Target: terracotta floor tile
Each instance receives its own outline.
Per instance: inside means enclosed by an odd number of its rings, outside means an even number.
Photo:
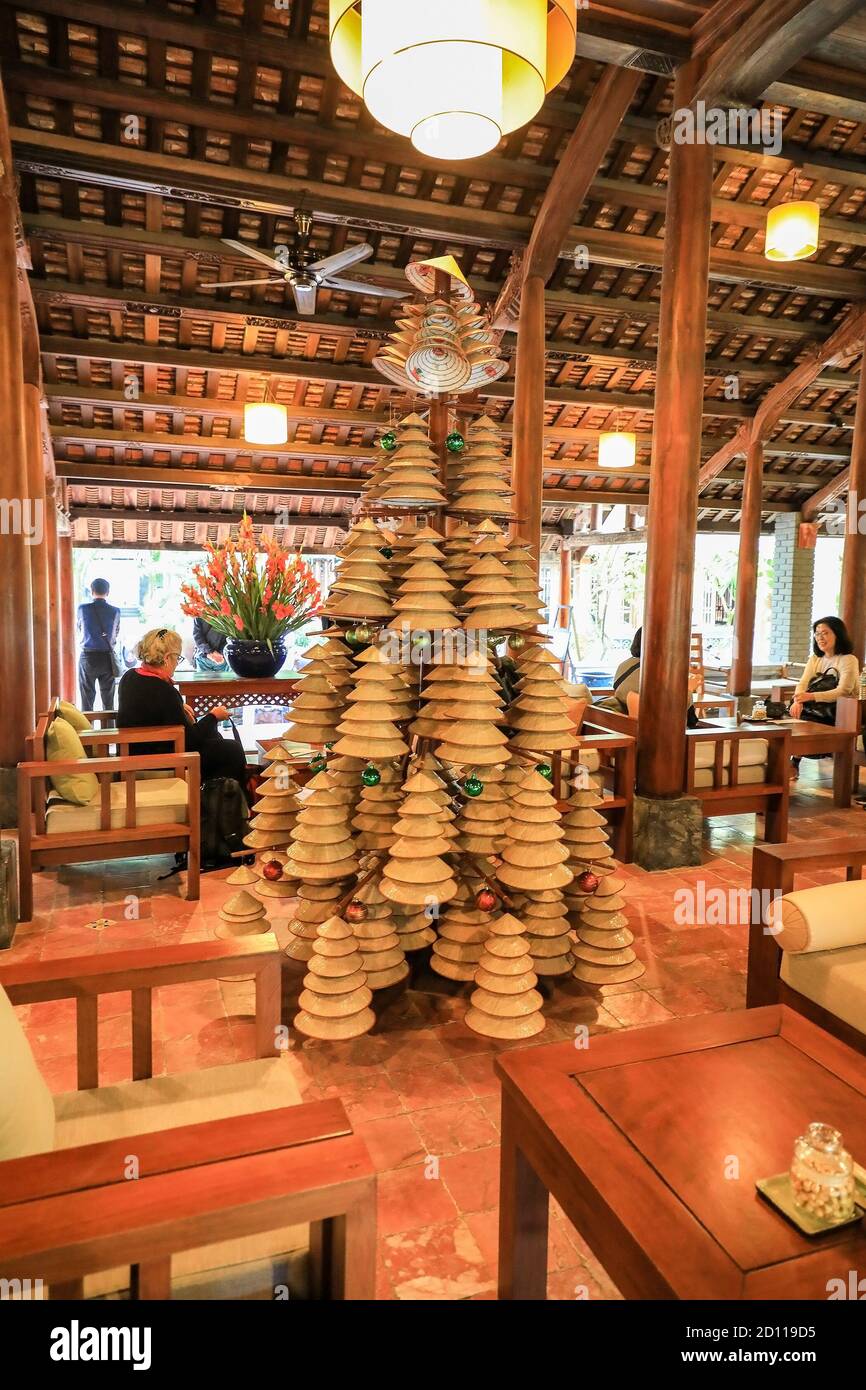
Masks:
[[[497,1148],[489,1147],[442,1158],[440,1169],[441,1175],[453,1199],[462,1213],[488,1210],[497,1208],[499,1189],[499,1153]]]
[[[413,1113],[413,1123],[425,1147],[426,1153],[443,1157],[499,1143],[498,1126],[493,1121],[485,1108],[485,1100],[490,1101],[495,1098],[491,1096],[482,1099],[460,1102],[445,1106],[420,1110]],[[497,1117],[498,1121],[498,1095],[497,1091]]]
[[[426,1175],[433,1171],[426,1163],[389,1171],[380,1175],[378,1181],[378,1230],[380,1238],[400,1233],[413,1232],[439,1223],[456,1221],[458,1213],[457,1207],[441,1177]]]
[[[633,1027],[637,1027],[669,1020],[675,1015],[646,992],[628,995],[617,996],[607,1001],[607,1008],[622,1023]]]
[[[370,1075],[359,1077],[356,1081],[333,1084],[326,1081],[320,1083],[325,1095],[335,1095],[342,1101],[353,1124],[365,1120],[372,1120],[402,1112],[405,1107],[390,1078],[379,1070]]]
[[[473,1094],[477,1097],[484,1095],[499,1095],[500,1083],[494,1069],[495,1055],[491,1053],[463,1059],[457,1063],[459,1073],[468,1084]]]
[[[478,1102],[491,1122],[495,1127],[498,1134],[501,1130],[501,1095],[481,1097]]]
[[[355,1122],[353,1128],[366,1144],[372,1160],[378,1171],[382,1172],[420,1163],[427,1157],[428,1151],[409,1115],[399,1114],[368,1121]]]
[[[408,1234],[389,1235],[384,1241],[384,1262],[396,1296],[400,1300],[431,1300],[452,1301],[476,1297],[495,1291],[495,1277],[466,1222],[457,1219],[425,1229],[417,1229]]]
[[[473,1094],[471,1087],[461,1075],[456,1065],[450,1061],[438,1065],[390,1073],[390,1081],[399,1095],[404,1106],[409,1112],[465,1099],[471,1099]]]

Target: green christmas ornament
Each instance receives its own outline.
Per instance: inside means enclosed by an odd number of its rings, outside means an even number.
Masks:
[[[363,623],[356,626],[355,631],[355,637],[357,642],[362,645],[366,645],[372,640],[373,632],[368,623]]]
[[[484,791],[484,784],[476,775],[472,774],[463,781],[463,790],[466,795],[471,798],[477,797]]]
[[[526,641],[525,636],[519,633],[515,633],[508,637],[508,647],[515,652],[520,652],[525,647]]]
[[[389,546],[385,546],[380,549],[379,553],[384,557],[382,558],[391,559],[393,556],[393,549]]]
[[[541,763],[536,766],[536,771],[543,777],[552,782],[553,772],[551,765],[547,763]]]
[[[411,646],[416,650],[421,651],[429,649],[432,644],[431,635],[426,632],[419,632],[412,636]]]
[[[381,437],[379,442],[381,447],[384,451],[389,453],[394,451],[397,447],[397,438],[394,430],[387,430]]]
[[[465,447],[465,438],[457,431],[453,431],[446,436],[446,447],[449,452],[454,453],[460,453]]]
[[[361,773],[361,781],[364,786],[369,787],[373,787],[379,784],[381,780],[381,775],[378,769],[372,764],[368,764]]]

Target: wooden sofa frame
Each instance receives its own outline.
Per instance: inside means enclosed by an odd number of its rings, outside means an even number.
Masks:
[[[788,835],[790,736],[787,728],[743,729],[698,728],[682,731],[686,742],[686,771],[682,794],[699,799],[704,817],[753,813],[765,813],[764,839],[769,842],[784,842]],[[768,744],[767,781],[760,783],[738,783],[739,763],[733,758],[729,768],[731,782],[725,783],[723,759],[725,742],[736,744],[758,738],[765,739]],[[584,723],[637,739],[638,721],[618,712],[592,707]],[[715,744],[713,765],[705,770],[712,774],[712,785],[705,787],[695,786],[697,745],[709,742]]]
[[[796,875],[836,868],[845,868],[848,881],[862,878],[866,864],[866,835],[822,839],[811,843],[798,841],[782,845],[759,845],[753,851],[751,887],[759,893],[751,901],[762,904],[794,890]],[[786,984],[779,976],[783,953],[775,936],[766,929],[762,911],[753,911],[750,920],[746,1002],[748,1008],[780,1003],[786,1004],[862,1054],[866,1054],[866,1036]]]
[[[212,1243],[217,1219],[219,1240],[241,1238],[299,1223],[311,1222],[312,1290],[317,1297],[373,1300],[375,1291],[376,1174],[363,1141],[356,1136],[339,1100],[325,1100],[23,1157],[0,1163],[0,1279],[42,1278],[52,1299],[82,1299],[85,1276],[128,1264],[134,1299],[169,1299],[172,1254]],[[138,1080],[152,1075],[151,1005],[153,989],[207,979],[254,975],[256,987],[256,1052],[259,1057],[273,1056],[278,1043],[282,954],[271,934],[237,941],[215,941],[117,952],[94,958],[0,965],[0,980],[14,1005],[74,997],[77,1005],[79,1089],[98,1085],[98,1002],[100,994],[131,990],[132,1076]],[[135,1182],[124,1180],[126,1155],[138,1157],[140,1175]]]
[[[56,707],[38,719],[36,731],[26,741],[26,760],[18,766],[18,838],[20,921],[30,921],[33,914],[33,873],[50,866],[186,851],[188,857],[187,896],[191,901],[199,898],[200,852],[200,755],[184,752],[184,730],[179,727],[113,729],[86,731],[80,736],[89,756],[86,765],[79,760],[49,761],[46,757],[46,737],[51,722],[57,715]],[[79,773],[83,771],[96,775],[101,793],[100,828],[48,834],[46,813],[50,777],[59,773]],[[136,786],[142,772],[166,771],[187,782],[188,822],[140,825],[137,821]],[[111,784],[118,779],[126,785],[125,826],[111,829]],[[132,756],[129,751],[131,744],[171,743],[171,752]]]

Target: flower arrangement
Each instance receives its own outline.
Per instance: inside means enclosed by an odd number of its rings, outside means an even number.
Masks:
[[[273,538],[256,539],[251,518],[244,512],[236,540],[230,538],[222,547],[206,541],[207,562],[193,567],[194,584],[181,585],[184,601],[181,609],[187,615],[201,618],[233,640],[266,642],[269,646],[317,615],[321,599],[319,586],[309,565],[297,554],[290,554]]]

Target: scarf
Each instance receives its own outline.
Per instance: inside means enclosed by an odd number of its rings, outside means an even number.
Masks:
[[[145,663],[135,668],[136,674],[144,676],[154,677],[162,680],[169,684],[173,684],[171,675],[165,669],[152,666]]]

